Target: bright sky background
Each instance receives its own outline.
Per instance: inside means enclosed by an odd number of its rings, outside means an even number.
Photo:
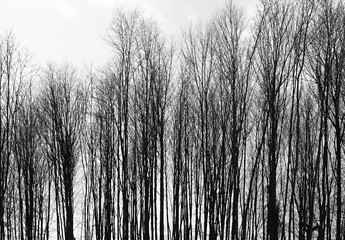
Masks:
[[[160,26],[165,36],[169,38],[174,37],[177,41],[181,34],[181,29],[186,28],[191,22],[195,23],[209,18],[219,8],[225,6],[226,0],[0,0],[0,35],[11,29],[21,46],[26,48],[34,55],[33,59],[34,63],[42,65],[48,62],[61,63],[67,62],[78,67],[93,64],[96,68],[104,65],[110,58],[110,49],[104,40],[114,12],[115,8],[130,9],[137,9],[154,18]],[[246,15],[253,15],[256,9],[257,0],[234,0],[235,4],[243,8]]]

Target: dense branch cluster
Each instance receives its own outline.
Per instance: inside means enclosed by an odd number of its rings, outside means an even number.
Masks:
[[[0,239],[106,239],[141,239],[145,240],[182,239],[271,239],[345,239],[345,231],[344,160],[345,102],[345,9],[342,1],[323,0],[279,1],[261,0],[252,26],[248,26],[243,11],[230,2],[207,22],[185,30],[180,45],[174,45],[165,39],[156,22],[135,11],[116,11],[110,27],[107,39],[113,58],[103,69],[82,74],[70,65],[50,65],[38,69],[32,65],[28,54],[21,50],[11,33],[0,38]]]

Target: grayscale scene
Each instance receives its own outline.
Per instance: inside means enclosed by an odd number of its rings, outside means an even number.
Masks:
[[[0,240],[257,240],[345,240],[345,156],[345,7],[343,0],[79,0],[0,0]]]

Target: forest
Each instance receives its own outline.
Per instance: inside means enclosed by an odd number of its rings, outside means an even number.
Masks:
[[[0,41],[0,240],[10,239],[67,240],[80,239],[207,240],[250,240],[254,239],[285,240],[320,240],[345,239],[345,176],[345,138],[345,6],[341,0],[261,0],[251,23],[243,10],[231,1],[213,14],[211,18],[184,29],[181,41],[173,42],[165,38],[157,22],[137,10],[115,10],[104,45],[108,43],[112,57],[102,69],[78,69],[70,64],[51,64],[35,66],[27,50],[19,45],[14,33],[2,34]]]

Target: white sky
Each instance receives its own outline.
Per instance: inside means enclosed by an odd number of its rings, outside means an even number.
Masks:
[[[66,62],[78,67],[92,64],[99,67],[105,64],[110,58],[109,48],[104,40],[114,12],[115,8],[133,9],[137,9],[154,18],[161,27],[163,32],[166,37],[174,37],[177,41],[181,34],[181,29],[185,28],[192,22],[207,19],[219,8],[225,6],[226,0],[0,0],[0,35],[11,29],[22,47],[26,47],[34,55],[33,59],[34,63],[43,65],[47,62],[61,63]],[[258,0],[234,0],[235,4],[243,8],[246,15],[251,15],[255,11]]]

